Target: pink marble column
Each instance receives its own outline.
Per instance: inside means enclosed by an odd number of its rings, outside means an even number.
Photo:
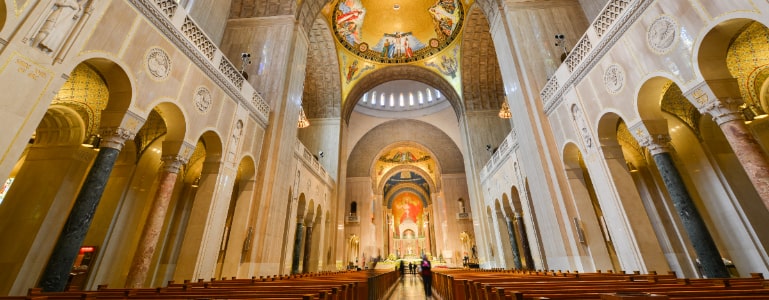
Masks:
[[[769,161],[763,152],[758,142],[747,127],[742,116],[735,107],[737,103],[733,103],[728,100],[716,100],[707,101],[700,109],[701,112],[710,114],[721,129],[730,145],[735,155],[747,174],[757,192],[766,208],[769,210]]]
[[[126,282],[126,288],[141,288],[145,282],[153,256],[154,256],[158,240],[160,235],[179,170],[185,159],[178,156],[173,155],[171,156],[163,157],[164,165],[160,173],[160,182],[154,198],[153,203],[143,229],[142,234],[129,271]]]

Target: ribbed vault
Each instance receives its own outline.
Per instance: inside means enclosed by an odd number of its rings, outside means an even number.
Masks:
[[[504,86],[488,22],[482,11],[476,5],[467,16],[462,45],[462,77],[463,95],[466,111],[496,110],[500,107],[504,94]]]
[[[425,147],[434,153],[443,174],[449,174],[464,173],[464,167],[462,154],[452,139],[440,129],[428,123],[410,119],[401,119],[384,123],[372,129],[362,137],[352,149],[348,162],[347,177],[371,177],[370,168],[380,152],[392,144],[405,141],[413,141]]]
[[[322,18],[317,18],[309,34],[310,48],[308,55],[306,66],[305,82],[303,94],[303,105],[308,118],[312,119],[317,118],[339,118],[341,113],[340,109],[341,101],[341,93],[339,69],[334,40],[327,24]]]

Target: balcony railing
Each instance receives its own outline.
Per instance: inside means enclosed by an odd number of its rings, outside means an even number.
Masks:
[[[138,9],[171,41],[206,73],[229,95],[243,104],[258,120],[265,128],[269,120],[270,107],[253,86],[247,83],[242,75],[215,44],[189,16],[184,9],[180,9],[175,0],[127,0]]]
[[[564,62],[549,79],[540,94],[542,100],[544,104],[544,111],[547,116],[562,102],[562,97],[565,89],[580,81],[586,74],[617,41],[619,36],[632,24],[653,1],[649,0],[611,0],[607,4],[569,54]]]

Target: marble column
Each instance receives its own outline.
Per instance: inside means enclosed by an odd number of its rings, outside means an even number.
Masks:
[[[164,164],[159,175],[160,182],[147,218],[142,233],[137,249],[134,255],[126,281],[125,288],[142,288],[149,270],[149,269],[165,219],[180,167],[186,163],[186,159],[175,155],[170,155],[162,158]]]
[[[135,133],[119,128],[111,134],[104,134],[105,138],[97,156],[76,198],[73,206],[42,275],[39,285],[46,292],[64,291],[67,284],[72,266],[76,259],[83,241],[89,229],[90,225],[115,163],[126,140],[133,139]]]
[[[307,226],[305,230],[305,234],[306,236],[304,244],[304,253],[303,260],[302,273],[308,273],[310,269],[309,264],[310,266],[310,260],[312,253],[312,244],[313,226]]]
[[[514,228],[513,220],[505,217],[509,237],[512,250],[514,265],[514,269],[518,270],[522,269],[522,266],[520,254]]]
[[[698,108],[701,113],[711,115],[722,131],[733,151],[760,197],[765,207],[769,210],[769,161],[758,142],[744,123],[744,118],[737,107],[743,102],[731,99],[719,99],[707,85],[709,83],[702,83],[686,95]]]
[[[295,274],[299,273],[299,266],[302,247],[302,243],[304,235],[304,227],[303,223],[299,222],[296,225],[295,238],[292,258],[292,262],[291,273]]]
[[[660,134],[653,137],[648,134],[638,137],[640,145],[648,149],[653,158],[668,192],[700,262],[702,270],[702,275],[708,278],[726,278],[730,277],[715,243],[693,201],[677,169],[669,152],[669,136]]]
[[[527,269],[532,270],[534,269],[534,262],[527,234],[526,235],[525,224],[523,218],[517,213],[515,213],[515,219],[517,226],[518,232],[521,239],[524,261]]]

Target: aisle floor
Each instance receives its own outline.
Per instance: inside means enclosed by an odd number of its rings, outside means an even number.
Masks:
[[[405,274],[400,280],[389,298],[391,300],[400,300],[423,299],[432,299],[436,300],[441,299],[434,295],[428,298],[425,294],[424,289],[423,282],[420,276],[415,274]]]

